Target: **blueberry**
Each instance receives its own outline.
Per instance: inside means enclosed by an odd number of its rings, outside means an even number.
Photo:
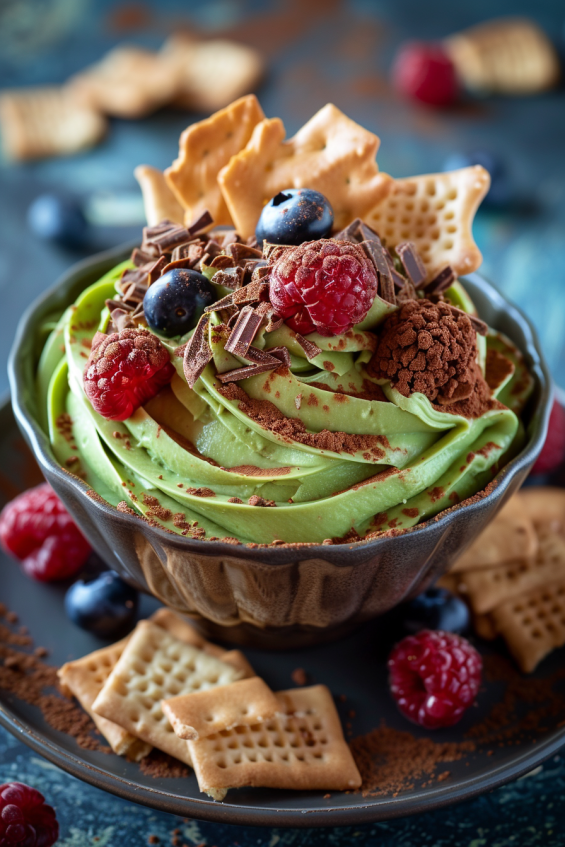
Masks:
[[[143,302],[145,317],[150,328],[167,337],[181,336],[195,327],[205,308],[217,299],[214,288],[204,276],[195,270],[187,269],[172,269],[151,285],[146,294]]]
[[[138,592],[122,580],[118,574],[113,571],[106,571],[96,577],[86,580],[78,580],[68,590],[65,597],[65,610],[70,620],[78,626],[102,638],[112,638],[128,631],[132,628],[136,618],[138,603]]]
[[[265,239],[268,243],[296,245],[306,242],[328,237],[332,229],[334,217],[332,208],[328,200],[319,192],[307,188],[302,189],[289,189],[280,192],[268,202],[262,211],[256,230],[257,241],[261,245]]]
[[[513,200],[513,193],[506,167],[497,156],[486,150],[478,150],[471,152],[460,152],[451,154],[444,163],[443,171],[449,171],[480,164],[489,172],[491,179],[490,188],[483,202],[484,205],[500,208],[508,205]]]
[[[52,242],[64,247],[75,249],[79,249],[87,245],[88,225],[80,204],[77,200],[67,195],[47,193],[39,196],[33,201],[28,210],[27,217],[28,224],[31,230],[35,235],[43,240]]]
[[[463,601],[446,589],[438,587],[431,587],[408,603],[401,605],[400,609],[403,628],[410,634],[414,634],[424,629],[441,630],[460,634],[468,628],[470,621],[469,610]]]

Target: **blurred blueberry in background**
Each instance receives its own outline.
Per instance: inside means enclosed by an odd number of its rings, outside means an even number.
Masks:
[[[36,197],[29,207],[27,215],[27,221],[31,230],[38,238],[71,249],[81,249],[86,245],[88,237],[88,224],[79,201],[68,194],[56,193],[45,193]]]

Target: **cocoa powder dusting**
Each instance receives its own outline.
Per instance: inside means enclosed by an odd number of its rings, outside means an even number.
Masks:
[[[139,762],[141,772],[145,775],[154,778],[186,778],[189,774],[189,769],[178,760],[167,754],[154,748],[150,753]]]
[[[378,436],[351,434],[326,430],[316,433],[308,433],[305,426],[299,419],[287,417],[270,401],[251,398],[241,387],[233,382],[224,386],[216,385],[217,390],[228,400],[238,403],[238,408],[263,427],[289,441],[294,441],[323,450],[338,453],[368,452],[374,460],[379,461],[387,455],[381,448],[382,439]]]
[[[367,368],[370,375],[377,379],[386,379],[405,397],[417,392],[423,394],[441,410],[471,418],[479,416],[497,405],[476,361],[477,355],[476,332],[469,317],[464,313],[442,302],[435,304],[428,300],[409,300],[396,312],[386,318],[379,330],[377,348]]]

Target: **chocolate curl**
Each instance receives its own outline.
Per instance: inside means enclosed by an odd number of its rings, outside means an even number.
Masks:
[[[228,255],[220,254],[213,258],[210,266],[222,270],[234,267],[234,263],[232,257]]]
[[[212,351],[208,339],[210,317],[205,313],[200,319],[191,338],[184,347],[178,348],[174,351],[178,355],[184,348],[183,365],[184,375],[190,388],[193,388],[202,373],[213,357]]]
[[[296,340],[305,352],[307,359],[311,360],[317,356],[322,353],[322,349],[312,342],[308,340],[298,333],[295,333]]]
[[[225,346],[225,350],[241,357],[244,357],[252,343],[261,325],[263,319],[261,315],[256,313],[251,306],[247,305],[242,309],[234,326],[229,339]]]
[[[270,333],[277,330],[282,326],[284,322],[284,318],[279,318],[274,312],[269,318],[265,330],[266,333]]]
[[[213,219],[209,211],[205,210],[196,221],[191,224],[187,229],[187,230],[190,235],[194,235],[200,232],[209,226],[213,223]]]
[[[427,295],[437,295],[444,292],[446,290],[452,285],[456,278],[455,273],[449,264],[433,279],[429,282],[421,286]]]
[[[280,366],[279,360],[275,360],[276,364],[255,364],[245,367],[238,368],[222,374],[218,373],[216,374],[216,378],[223,384],[234,382],[249,378],[269,371]]]
[[[395,304],[395,293],[393,280],[390,267],[387,258],[387,253],[380,240],[377,236],[371,233],[373,239],[363,241],[361,245],[365,253],[374,266],[379,282],[379,293],[381,298],[386,301]]]
[[[416,249],[415,245],[411,242],[403,242],[395,246],[395,250],[399,257],[405,270],[407,275],[416,288],[420,286],[425,281],[427,273],[421,258]]]

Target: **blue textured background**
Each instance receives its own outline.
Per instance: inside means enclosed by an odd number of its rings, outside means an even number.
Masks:
[[[396,176],[439,170],[448,154],[483,147],[500,156],[507,168],[516,199],[505,212],[479,211],[475,226],[476,239],[484,253],[484,273],[529,313],[540,331],[547,356],[557,380],[565,385],[565,93],[563,88],[535,98],[470,101],[443,113],[401,103],[390,89],[386,72],[397,44],[409,37],[436,38],[498,14],[531,13],[565,53],[565,7],[562,2],[495,1],[418,3],[414,0],[244,0],[114,2],[107,0],[0,0],[0,87],[60,82],[122,40],[156,47],[181,23],[209,35],[232,34],[262,49],[269,62],[268,76],[258,93],[266,113],[283,117],[289,135],[329,100],[381,137],[380,168]],[[167,846],[178,828],[181,844],[215,847],[274,847],[278,845],[393,845],[397,847],[500,847],[565,844],[565,764],[556,758],[532,775],[474,801],[449,809],[387,824],[325,831],[267,830],[188,822],[127,803],[68,777],[0,729],[0,782],[19,778],[41,789],[56,807],[62,828],[60,844],[75,847],[138,847],[153,833]],[[77,193],[90,205],[108,202],[128,214],[129,225],[113,230],[103,226],[94,230],[90,252],[135,237],[141,218],[133,168],[142,162],[165,168],[175,157],[180,130],[201,116],[164,110],[144,121],[112,121],[109,135],[99,147],[72,158],[17,165],[0,164],[0,291],[6,330],[0,334],[0,360],[6,360],[18,316],[31,300],[81,255],[31,241],[24,222],[28,204],[42,191],[62,188]],[[5,370],[1,369],[0,392],[7,389]]]

